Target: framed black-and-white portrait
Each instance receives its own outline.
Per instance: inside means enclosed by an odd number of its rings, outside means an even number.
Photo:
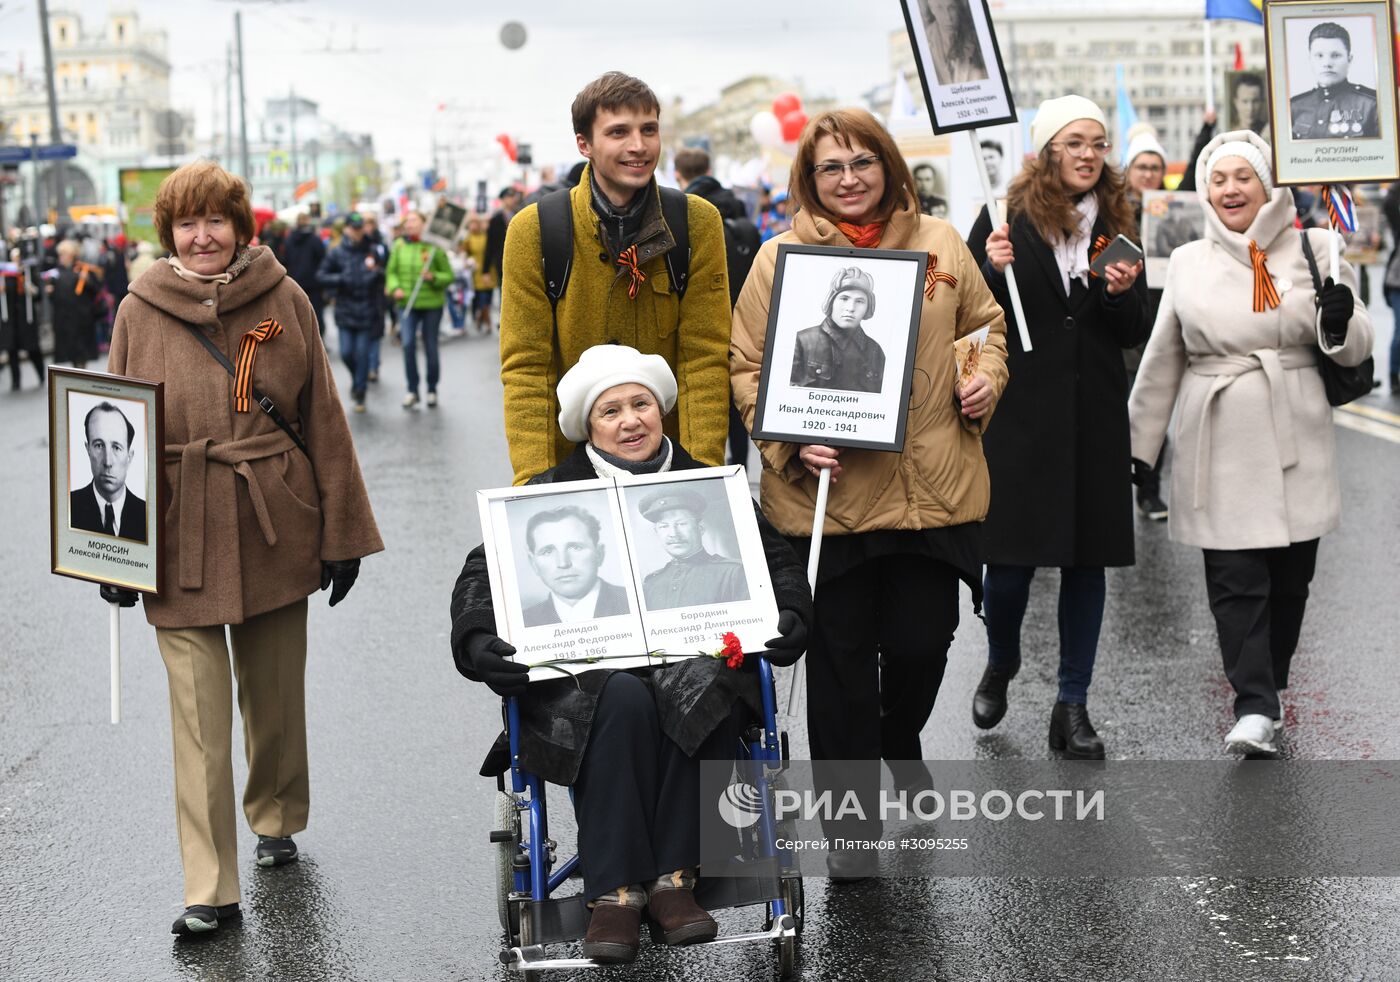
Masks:
[[[1196,191],[1148,191],[1143,193],[1142,226],[1142,239],[1147,284],[1152,289],[1165,288],[1167,268],[1172,252],[1181,245],[1204,237],[1205,219],[1203,206]]]
[[[747,650],[757,650],[776,632],[777,610],[751,495],[742,467],[727,467],[618,479],[642,602],[642,615],[652,652],[686,656],[717,649],[724,633],[733,631]]]
[[[611,480],[479,492],[479,499],[498,634],[517,648],[517,659],[529,665],[608,658],[610,667],[635,667],[648,664],[626,542]],[[531,678],[559,677],[559,672],[543,670]]]
[[[450,251],[456,248],[462,236],[462,232],[468,217],[468,213],[465,207],[446,201],[441,201],[434,210],[422,235],[423,240],[446,251]]]
[[[926,252],[808,246],[784,243],[778,249],[753,433],[754,439],[902,451],[928,256]]]
[[[906,158],[914,181],[914,188],[921,213],[945,220],[949,218],[950,187],[949,182],[949,157],[923,157],[911,159]]]
[[[1014,104],[986,0],[901,0],[910,41],[921,80],[925,99],[935,131],[947,132],[1015,121]]]
[[[168,495],[160,465],[164,447],[163,384],[74,369],[49,368],[49,399],[52,572],[157,595],[163,584],[161,524]]]
[[[1226,131],[1245,129],[1251,130],[1266,141],[1271,140],[1267,77],[1266,71],[1257,69],[1228,70],[1225,74],[1225,85],[1226,101],[1225,107]]]
[[[1273,0],[1264,6],[1275,181],[1279,185],[1342,184],[1395,179],[1400,173],[1400,147],[1396,123],[1396,76],[1391,7],[1387,0]]]
[[[776,632],[777,610],[744,470],[734,466],[646,476],[480,491],[478,495],[497,633],[518,650],[514,658],[531,666],[531,681],[599,667],[626,668],[649,666],[721,650],[724,632],[738,634],[746,650],[757,650]]]

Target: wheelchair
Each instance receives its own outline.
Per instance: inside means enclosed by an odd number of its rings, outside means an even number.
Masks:
[[[498,916],[510,943],[499,957],[505,968],[522,974],[526,982],[540,982],[544,971],[606,967],[589,958],[551,956],[544,947],[583,939],[590,915],[582,893],[559,897],[557,893],[578,870],[581,857],[574,855],[559,862],[549,831],[544,781],[519,765],[519,701],[512,697],[502,700],[511,758],[510,774],[497,776],[495,827],[490,833],[495,859]],[[795,974],[804,911],[802,881],[792,852],[774,849],[776,826],[771,810],[770,787],[761,786],[759,819],[736,844],[753,876],[707,878],[702,875],[695,890],[697,902],[710,911],[727,908],[764,905],[763,930],[717,938],[696,946],[772,942],[778,979],[789,979]],[[778,731],[774,674],[768,661],[758,659],[763,709],[762,721],[746,727],[738,760],[758,762],[759,783],[774,784],[788,756],[786,734]]]

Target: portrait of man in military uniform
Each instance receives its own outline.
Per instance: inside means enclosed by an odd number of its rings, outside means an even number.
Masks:
[[[1349,80],[1354,60],[1352,35],[1342,24],[1324,20],[1312,27],[1308,34],[1307,59],[1312,78],[1310,86],[1290,98],[1291,134],[1294,140],[1345,140],[1380,137],[1377,94],[1375,89]],[[1296,93],[1299,87],[1295,80],[1306,76],[1299,66],[1294,65],[1289,67],[1291,87]],[[1367,38],[1373,60],[1376,38]]]
[[[864,332],[861,324],[875,314],[876,302],[871,275],[859,267],[843,267],[835,274],[821,309],[825,319],[821,323],[798,331],[789,384],[796,387],[868,392],[880,392],[883,386],[885,354],[880,344]]]
[[[630,606],[624,589],[603,579],[600,572],[606,553],[601,534],[601,524],[593,513],[581,505],[568,504],[534,513],[526,524],[525,539],[527,564],[549,593],[543,600],[524,608],[522,614],[525,627],[589,621],[598,618],[630,613]]]
[[[743,563],[711,553],[705,545],[707,502],[701,494],[691,489],[663,488],[643,492],[638,503],[638,511],[652,526],[655,536],[668,558],[664,565],[646,574],[643,580],[643,597],[647,609],[656,610],[744,601],[751,599]]]
[[[1269,123],[1266,80],[1261,72],[1244,70],[1226,73],[1227,87],[1230,94],[1228,130],[1249,129],[1267,141],[1271,140],[1271,129]]]

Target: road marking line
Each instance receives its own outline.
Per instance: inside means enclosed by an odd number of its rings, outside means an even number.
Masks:
[[[1343,411],[1367,417],[1391,425],[1400,426],[1400,414],[1394,413],[1374,407],[1366,405],[1349,404],[1338,408]]]
[[[1371,419],[1334,410],[1333,416],[1335,424],[1400,445],[1400,427],[1378,422]]]

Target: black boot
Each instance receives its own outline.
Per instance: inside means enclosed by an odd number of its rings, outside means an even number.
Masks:
[[[1009,682],[1017,675],[1017,670],[1007,671],[988,664],[974,694],[972,713],[974,724],[981,729],[991,729],[1001,721],[1007,709],[1007,693]]]
[[[1085,704],[1057,701],[1052,711],[1049,734],[1049,747],[1071,759],[1105,759],[1105,751],[1103,743],[1092,726]]]

